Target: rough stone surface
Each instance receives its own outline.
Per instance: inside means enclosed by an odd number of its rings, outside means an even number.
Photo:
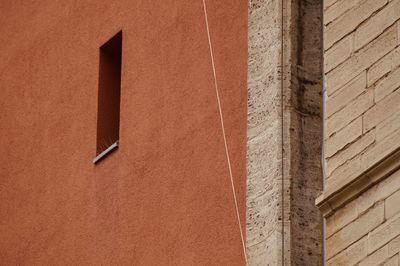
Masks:
[[[327,178],[331,179],[334,172],[337,169],[354,158],[359,154],[365,150],[374,143],[375,139],[375,130],[372,130],[367,133],[363,135],[358,139],[347,145],[346,147],[339,151],[333,156],[327,159],[326,170]],[[346,134],[346,141],[350,137]]]
[[[326,162],[325,189],[335,199],[335,210],[326,215],[326,256],[328,265],[397,265],[400,249],[399,239],[400,231],[400,210],[399,206],[400,174],[397,164],[389,173],[387,159],[400,149],[400,40],[400,0],[325,0],[324,5],[324,51],[327,98],[325,112],[324,158]],[[356,179],[358,184],[366,183],[365,190],[359,191],[357,195],[347,193]],[[366,174],[373,167],[380,166],[381,180],[373,182],[372,175]]]
[[[326,255],[328,259],[335,255],[365,235],[384,221],[384,203],[379,203],[367,212],[361,216],[327,239],[327,251]]]
[[[322,5],[321,1],[292,1],[290,27],[291,37],[290,46],[286,46],[284,61],[285,68],[290,70],[290,76],[284,78],[284,151],[285,165],[284,180],[291,185],[284,186],[285,191],[290,190],[290,214],[283,218],[285,222],[290,222],[290,246],[286,245],[285,251],[290,248],[290,261],[284,261],[289,265],[323,265],[322,218],[318,210],[314,205],[315,199],[322,190],[322,184],[323,178],[321,166],[322,134],[322,71],[323,67],[322,56]]]
[[[282,185],[281,164],[282,157],[281,122],[281,90],[280,73],[281,51],[281,4],[279,0],[265,1],[255,1],[249,1],[248,44],[249,49],[248,64],[248,120],[247,143],[247,200],[246,243],[249,265],[276,265],[281,256],[282,237],[280,231],[281,223],[279,219],[281,212]]]
[[[399,235],[400,235],[400,212],[399,214],[395,216],[388,220],[370,233],[368,241],[368,246],[369,252],[372,252],[376,250],[380,247],[387,243],[392,239]]]
[[[346,145],[350,143],[356,139],[361,135],[362,135],[362,117],[360,117],[355,120],[347,125],[342,130],[338,132],[330,138],[326,140],[326,144],[325,155],[326,157],[330,157],[340,150],[341,149]]]
[[[366,90],[366,71],[364,71],[335,93],[327,96],[329,97],[326,100],[326,118],[328,118],[338,111],[339,111],[345,107],[356,98]]]
[[[355,265],[367,256],[367,235],[360,240],[353,244],[342,252],[333,258],[327,261],[327,265],[329,266],[346,265]]]
[[[327,49],[344,36],[351,32],[360,24],[366,19],[371,16],[374,12],[386,4],[387,0],[366,0],[364,1],[360,1],[360,5],[358,2],[359,1],[353,2],[353,7],[347,12],[333,22],[326,26],[326,31],[325,35],[324,44],[325,49]]]
[[[367,76],[368,82],[368,86],[370,86],[382,77],[393,70],[400,66],[400,47],[398,47],[386,55],[381,59],[370,67],[368,70]]]
[[[385,31],[385,32],[369,43],[348,59],[330,72],[326,74],[327,86],[328,94],[332,94],[332,93],[340,88],[362,72],[370,67],[374,63],[391,51],[397,46],[397,28],[393,26]]]
[[[355,31],[354,42],[355,50],[357,50],[372,40],[381,33],[387,28],[396,22],[400,17],[400,0],[394,0],[387,5],[381,10],[376,14],[372,16]]]
[[[385,200],[385,218],[388,219],[395,215],[395,214],[400,213],[400,190],[398,191],[389,197]]]
[[[398,207],[394,205],[399,194],[400,188],[400,171],[397,171],[381,182],[372,187],[361,195],[338,210],[332,215],[327,218],[327,232],[328,244],[339,245],[341,241],[355,233],[358,230],[364,230],[364,236],[359,240],[345,248],[327,261],[329,265],[354,265],[362,260],[364,263],[375,262],[378,258],[383,259],[378,261],[382,262],[400,252],[400,232],[396,231],[396,223],[399,212]],[[378,205],[384,208],[384,216],[371,213],[376,211]],[[367,229],[372,227],[368,224],[379,216],[381,223],[376,223],[371,230]],[[339,237],[339,240],[328,240],[334,235],[340,236],[340,234],[345,235],[345,238]],[[332,247],[328,246],[328,254],[332,251]],[[351,233],[345,234],[349,227]]]
[[[341,40],[335,45],[328,50],[325,54],[324,67],[325,65],[325,71],[328,72],[337,66],[344,61],[350,56],[353,51],[353,44],[354,36],[351,34]]]
[[[321,19],[322,1],[249,1],[249,30],[248,125],[247,230],[247,250],[250,265],[322,265],[322,217],[314,205],[315,198],[322,189],[321,152],[322,68],[322,23]]]
[[[348,11],[353,8],[356,3],[360,1],[361,0],[338,0],[325,10],[324,15],[324,23],[325,25],[330,23]],[[324,2],[330,2],[325,0]]]

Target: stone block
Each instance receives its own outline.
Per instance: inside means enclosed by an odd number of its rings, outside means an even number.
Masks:
[[[383,247],[371,254],[359,263],[359,266],[374,266],[379,265],[385,261],[387,259],[388,255],[388,246],[385,246]]]
[[[395,239],[391,240],[389,244],[388,245],[388,249],[389,255],[392,255],[400,252],[400,236],[396,237]]]
[[[336,42],[342,38],[349,33],[356,29],[356,27],[369,17],[380,8],[386,4],[387,0],[366,0],[357,5],[353,8],[344,14],[341,18],[336,20],[329,24],[326,28],[326,33],[324,41],[324,45],[325,49],[329,48]]]
[[[376,143],[364,153],[362,155],[362,164],[365,170],[371,167],[387,156],[394,151],[399,147],[398,141],[400,138],[400,130],[398,130],[393,133],[384,139],[378,142],[374,142]]]
[[[398,266],[399,264],[399,255],[396,255],[392,257],[383,264],[381,265],[384,266]]]
[[[399,213],[400,213],[400,187],[398,187],[399,190],[390,196],[385,200],[385,218],[388,219],[394,216]],[[400,232],[400,227],[399,230]]]
[[[375,97],[375,102],[378,102],[394,91],[400,87],[400,67],[390,73],[376,84],[374,89]]]
[[[355,157],[359,154],[365,150],[374,143],[375,139],[375,131],[373,130],[369,132],[368,132],[361,137],[361,138],[356,141],[352,143],[347,147],[342,150],[330,158],[327,159],[327,175],[330,176],[335,169],[342,165],[347,161]]]
[[[355,53],[348,59],[330,72],[326,74],[327,90],[329,95],[333,93],[346,84],[354,78],[392,50],[397,46],[397,27],[392,26],[377,38],[361,49]]]
[[[398,22],[397,22],[398,36],[398,43],[400,46],[400,21]]]
[[[341,184],[346,183],[346,180],[350,179],[356,176],[364,169],[362,164],[361,161],[361,156],[357,156],[353,158],[348,160],[342,165],[341,165],[334,170],[332,172],[328,177],[326,181],[326,187],[339,187],[340,185]]]
[[[354,200],[356,203],[357,212],[360,214],[363,213],[370,208],[378,201],[379,201],[377,197],[378,184],[370,188]]]
[[[383,222],[384,218],[384,205],[381,201],[380,203],[378,203],[366,213],[362,215],[353,222],[349,224],[341,230],[336,233],[326,240],[326,258],[329,259],[355,242],[360,239],[373,229]]]
[[[324,10],[325,10],[337,2],[339,1],[337,0],[323,0],[323,6]]]
[[[393,115],[386,119],[381,123],[376,126],[376,141],[379,142],[383,141],[384,139],[392,134],[396,131],[400,129],[400,116],[398,113],[394,113]]]
[[[368,131],[392,115],[400,112],[400,90],[394,92],[389,96],[379,102],[366,112],[363,116],[363,121],[364,131]]]
[[[382,200],[386,198],[393,193],[397,191],[400,187],[400,170],[398,170],[390,176],[381,182],[377,185],[376,196],[375,195],[376,201]]]
[[[325,52],[324,69],[325,73],[329,72],[331,70],[344,61],[348,58],[349,58],[353,50],[353,42],[354,36],[355,35],[351,34],[341,40],[327,51]]]
[[[396,20],[400,18],[400,0],[394,0],[377,13],[371,17],[356,30],[355,35],[355,39],[354,43],[355,47],[355,50],[357,50],[375,38],[380,34],[387,28],[397,21]]]
[[[355,7],[355,5],[360,1],[358,0],[341,0],[337,1],[324,11],[324,25],[326,25],[342,15],[349,10]]]
[[[333,95],[329,95],[326,101],[326,116],[327,118],[338,111],[342,109],[349,103],[356,98],[365,91],[366,87],[366,70],[359,75],[335,93]]]
[[[341,149],[358,138],[358,137],[362,135],[362,117],[359,117],[341,130],[325,141],[325,157],[328,158],[332,156]]]
[[[381,59],[374,64],[369,70],[368,68],[367,77],[367,85],[370,86],[386,74],[393,70],[399,66],[400,66],[400,47],[398,47],[386,55]]]
[[[361,115],[373,106],[374,101],[373,96],[373,90],[368,90],[362,94],[347,105],[342,109],[327,119],[326,135],[324,136],[329,137],[336,132],[337,132]]]
[[[367,256],[367,236],[366,236],[361,239],[353,244],[342,252],[331,259],[327,261],[327,265],[330,266],[341,266],[354,265],[361,261],[361,260]]]
[[[326,235],[327,239],[329,237],[351,222],[355,220],[358,216],[358,212],[356,206],[356,201],[352,201],[346,205],[342,208],[337,210],[334,214],[326,218]]]
[[[371,253],[378,249],[399,235],[400,235],[400,214],[393,217],[375,229],[369,234],[368,243],[368,249],[369,253]]]

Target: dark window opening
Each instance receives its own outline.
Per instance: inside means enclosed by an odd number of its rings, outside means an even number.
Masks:
[[[113,150],[118,147],[120,115],[120,101],[121,79],[122,33],[121,31],[100,47],[99,75],[98,92],[98,102],[96,156],[93,163],[96,163]]]

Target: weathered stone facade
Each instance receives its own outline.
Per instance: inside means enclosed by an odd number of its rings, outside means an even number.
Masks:
[[[400,89],[400,0],[317,0],[313,1],[249,0],[248,132],[247,247],[249,265],[323,265],[324,261],[329,265],[398,265],[400,246]],[[322,233],[323,219],[314,205],[314,199],[326,221],[324,237]],[[324,242],[325,252],[321,249]]]
[[[281,5],[279,0],[270,1],[249,1],[249,31],[248,108],[247,183],[247,220],[246,224],[247,248],[248,257],[250,265],[262,265],[266,263],[277,263],[280,258],[282,243],[280,216],[281,218],[282,178],[281,166],[282,156],[282,145],[281,130],[282,126],[281,111],[281,85],[280,76],[281,54]]]
[[[248,130],[247,251],[250,265],[322,265],[323,259],[322,238],[322,218],[314,202],[316,197],[322,190],[321,148],[322,138],[322,20],[322,1],[289,1],[274,0],[270,1],[249,1],[249,27]]]
[[[326,81],[326,103],[324,140],[326,169],[324,193],[318,198],[317,203],[326,218],[326,257],[327,265],[399,265],[400,239],[400,103],[400,21],[400,0],[330,0],[324,2],[324,69]]]

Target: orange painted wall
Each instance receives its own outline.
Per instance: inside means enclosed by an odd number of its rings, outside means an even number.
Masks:
[[[89,1],[55,0],[27,1],[0,1],[0,265],[244,265],[244,258],[229,175],[215,91],[202,1],[145,1]],[[234,0],[207,1],[209,21],[222,107],[243,230],[245,225],[247,85],[247,1]],[[96,147],[96,125],[99,47],[122,28],[123,34],[120,141],[120,148],[97,165],[92,164]]]

